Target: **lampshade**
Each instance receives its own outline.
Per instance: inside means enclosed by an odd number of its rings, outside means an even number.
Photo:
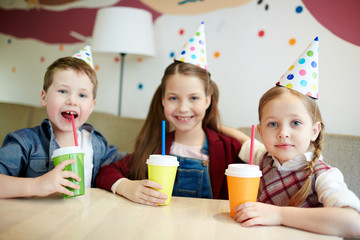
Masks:
[[[152,15],[148,12],[142,9],[126,7],[110,7],[98,10],[94,27],[92,38],[92,46],[93,52],[100,52],[119,53],[154,56],[155,54]]]

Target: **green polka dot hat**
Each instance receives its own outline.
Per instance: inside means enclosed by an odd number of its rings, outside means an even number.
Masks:
[[[88,64],[94,69],[93,60],[92,61],[91,47],[92,46],[88,45],[86,46],[80,50],[75,54],[71,57],[74,57],[80,59],[84,61]]]
[[[281,78],[275,85],[286,87],[292,89],[309,96],[315,99],[318,99],[318,54],[319,50],[318,45],[318,36],[313,41],[308,47],[300,56],[294,64],[290,66],[288,70]]]

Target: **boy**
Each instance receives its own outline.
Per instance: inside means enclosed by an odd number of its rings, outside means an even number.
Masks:
[[[74,145],[74,139],[71,119],[71,115],[74,115],[79,145],[85,153],[84,159],[85,179],[85,187],[95,186],[94,180],[100,167],[120,159],[121,155],[115,146],[109,146],[105,138],[90,125],[85,123],[93,110],[96,103],[97,77],[93,67],[89,45],[72,57],[60,58],[48,67],[44,77],[44,85],[41,94],[41,105],[47,109],[48,119],[43,120],[40,126],[18,130],[7,135],[0,150],[0,198],[39,196],[46,196],[56,192],[73,195],[66,187],[77,189],[80,187],[65,178],[72,178],[80,182],[80,177],[73,172],[63,171],[64,167],[76,161],[72,159],[64,161],[55,167],[50,158],[55,149]]]

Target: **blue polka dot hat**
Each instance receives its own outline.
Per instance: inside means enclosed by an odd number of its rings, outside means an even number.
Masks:
[[[286,87],[295,90],[311,97],[318,100],[318,54],[319,50],[318,45],[318,37],[316,37],[312,43],[308,47],[300,56],[297,60],[288,70],[275,85]]]
[[[88,45],[86,46],[80,50],[75,54],[71,57],[74,57],[82,60],[89,64],[94,70],[93,59],[92,61],[91,47],[92,46]]]
[[[202,22],[195,33],[183,47],[181,51],[176,55],[174,60],[177,61],[189,63],[193,64],[206,70],[208,69],[207,62],[206,48],[205,37],[205,26],[204,22]]]

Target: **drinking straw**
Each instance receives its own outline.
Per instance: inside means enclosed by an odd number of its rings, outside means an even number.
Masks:
[[[253,163],[253,151],[254,145],[255,129],[255,125],[252,125],[251,134],[251,142],[250,151],[249,164],[252,165]]]
[[[162,155],[165,155],[165,122],[163,119],[162,124]]]
[[[74,114],[71,114],[72,125],[74,138],[75,144],[75,146],[78,146],[78,143],[76,130],[75,125]]]

